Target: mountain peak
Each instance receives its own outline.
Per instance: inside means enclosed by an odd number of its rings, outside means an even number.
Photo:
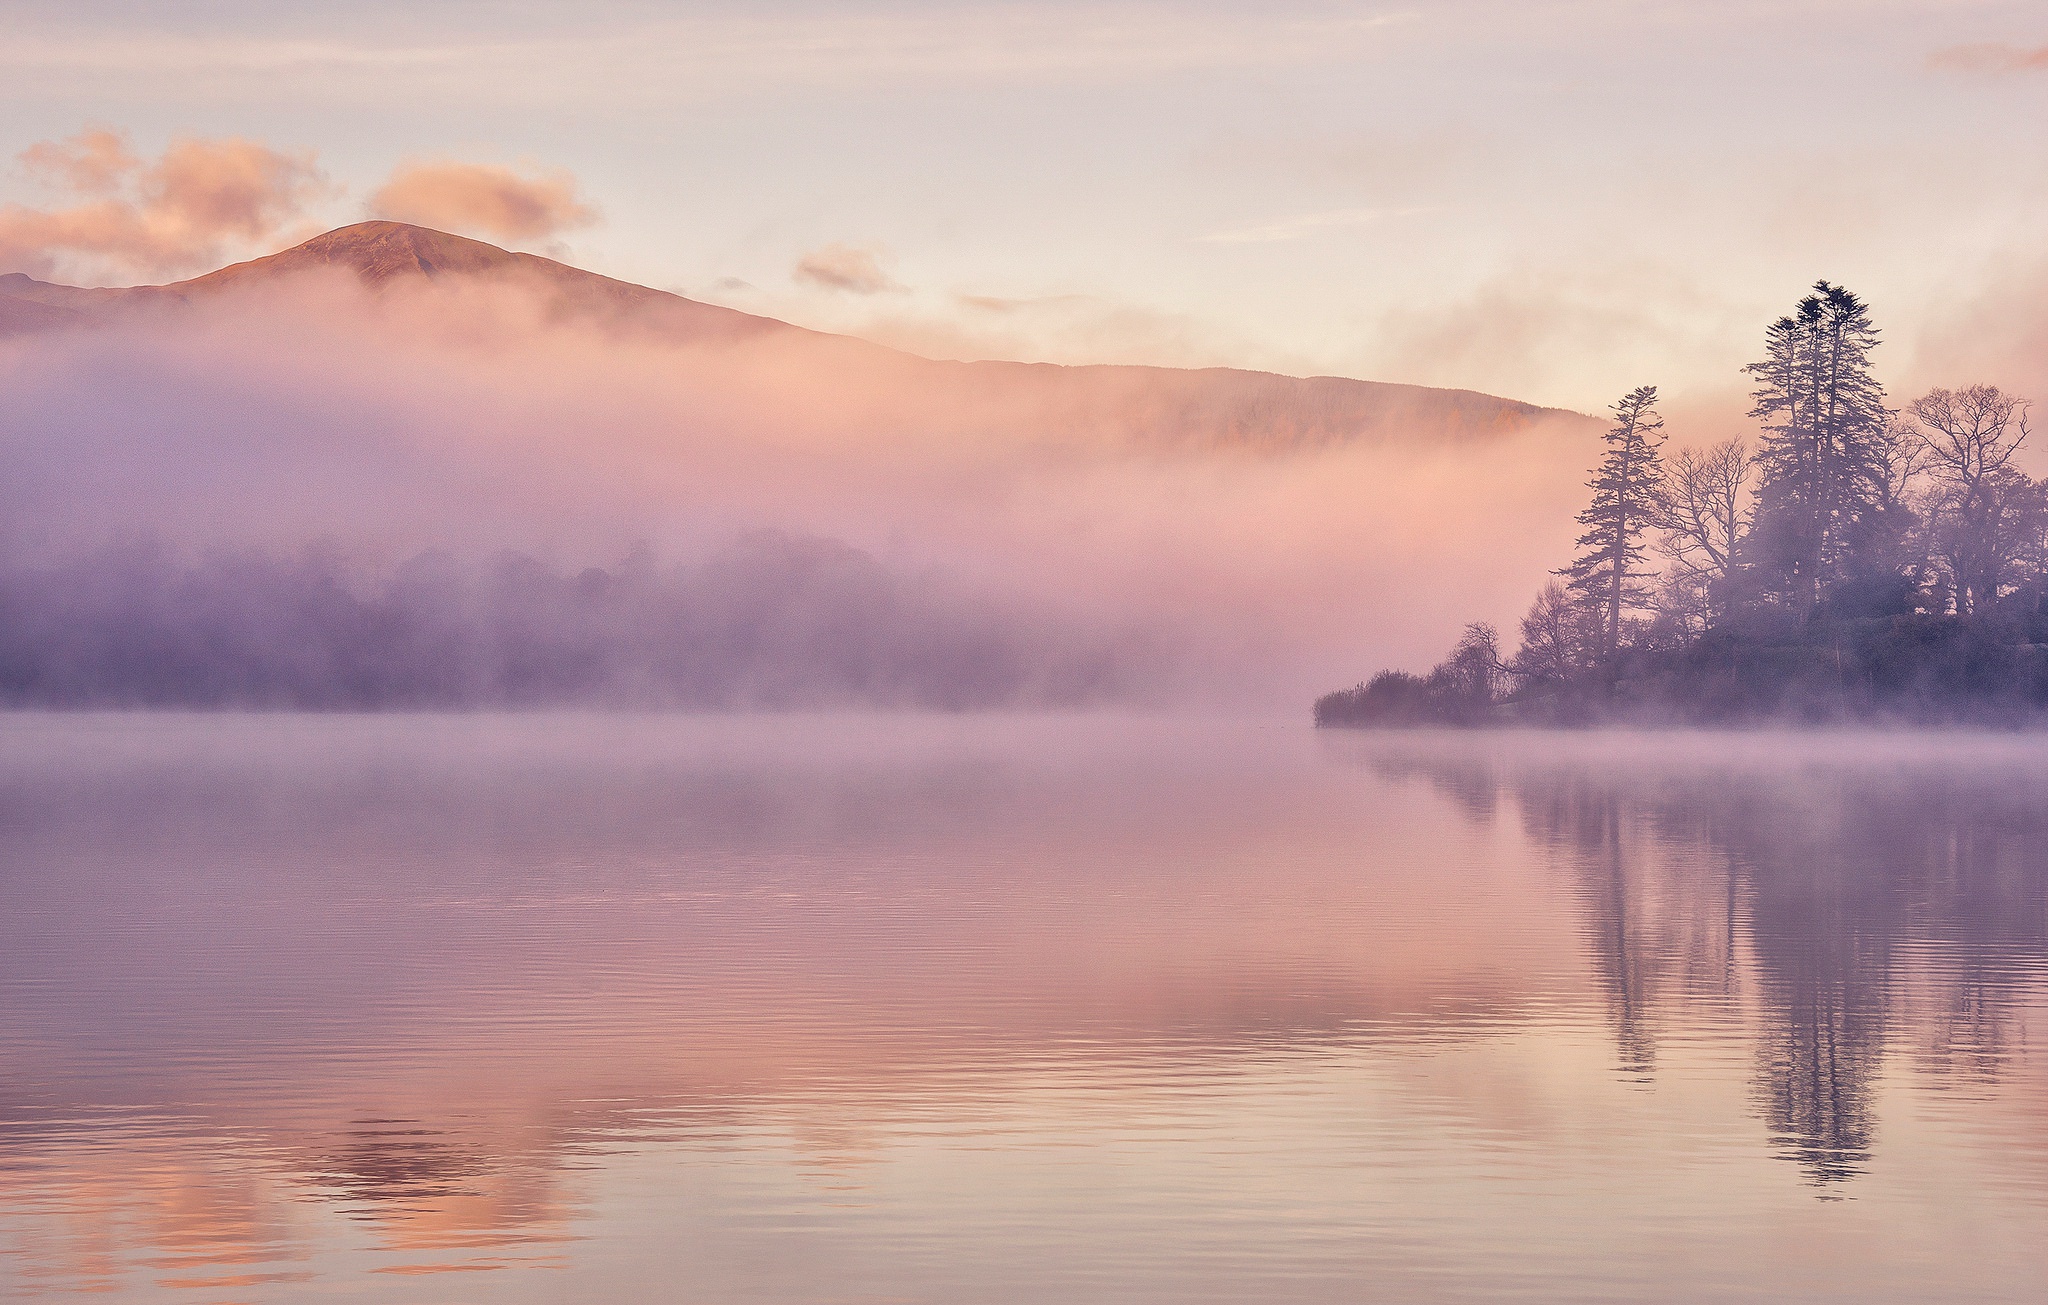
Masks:
[[[372,220],[337,228],[278,253],[231,266],[184,283],[180,288],[211,288],[257,276],[271,276],[318,267],[340,267],[354,271],[371,285],[404,276],[485,273],[513,267],[531,259],[486,243],[427,228],[392,221]]]
[[[536,293],[551,319],[578,317],[675,340],[740,339],[771,333],[814,334],[781,322],[609,278],[533,254],[508,251],[484,242],[402,222],[369,220],[333,229],[285,250],[169,285],[92,289],[46,284],[15,273],[0,280],[0,335],[21,334],[77,323],[81,314],[98,315],[134,307],[188,305],[214,296],[331,269],[348,272],[374,291],[390,285],[470,278],[517,283]]]

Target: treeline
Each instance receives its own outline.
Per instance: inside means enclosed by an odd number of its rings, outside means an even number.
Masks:
[[[691,565],[663,565],[643,552],[613,566],[565,570],[515,552],[476,562],[431,552],[384,573],[367,574],[318,549],[287,557],[246,550],[190,558],[150,544],[118,548],[59,562],[0,565],[0,703],[16,706],[372,709],[611,705],[723,709],[870,706],[950,709],[1077,705],[1128,692],[1126,656],[1108,637],[1012,601],[999,602],[938,579],[897,573],[858,550],[823,540],[763,533]]]
[[[1863,300],[1824,281],[1767,330],[1763,358],[1750,366],[1756,438],[1667,450],[1654,387],[1640,387],[1618,402],[1579,522],[1578,553],[1537,596],[1520,624],[1518,649],[1505,655],[1490,624],[1469,625],[1448,657],[1424,676],[1390,670],[1314,704],[1319,726],[1654,720],[1695,723],[1758,718],[2025,721],[2048,713],[2048,492],[2014,463],[2029,433],[2027,401],[1988,385],[1934,390],[1893,409],[1871,366],[1880,335]]]

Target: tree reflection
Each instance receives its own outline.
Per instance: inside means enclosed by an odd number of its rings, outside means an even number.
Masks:
[[[1520,748],[1446,751],[1421,740],[1374,757],[1374,768],[1391,777],[1423,777],[1474,819],[1486,820],[1497,802],[1477,793],[1481,768],[1528,835],[1568,870],[1581,908],[1587,956],[1609,1009],[1621,1073],[1646,1078],[1655,1071],[1659,1031],[1682,1011],[1692,1025],[1717,1007],[1736,1015],[1747,991],[1759,1114],[1776,1148],[1821,1186],[1834,1185],[1865,1170],[1877,1142],[1876,1086],[1891,1051],[1901,1051],[1926,1083],[1943,1088],[1994,1085],[2007,1065],[2022,1002],[2048,951],[2048,812],[2033,797],[2048,778],[2040,769],[1829,756],[1823,764],[1732,765],[1664,744],[1543,756]]]

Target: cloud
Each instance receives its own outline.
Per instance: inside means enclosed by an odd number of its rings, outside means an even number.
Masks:
[[[1343,209],[1304,214],[1250,227],[1233,229],[1211,233],[1197,238],[1204,243],[1242,244],[1290,242],[1329,230],[1363,225],[1387,214],[1379,209]]]
[[[2035,72],[2048,72],[2048,46],[2026,49],[1999,43],[1981,43],[1950,47],[1936,52],[1928,58],[1928,66],[1935,71],[1974,75],[2004,75]]]
[[[37,142],[18,155],[21,164],[31,177],[47,186],[78,195],[104,195],[116,192],[126,177],[141,168],[141,161],[131,150],[124,135],[108,128],[93,128],[68,140]]]
[[[1669,386],[1674,359],[1727,358],[1725,375],[1733,380],[1761,330],[1742,309],[1684,273],[1655,262],[1632,258],[1597,259],[1590,251],[1573,260],[1546,259],[1509,266],[1458,295],[1390,310],[1381,316],[1366,372],[1419,384],[1472,389],[1538,403],[1594,408],[1641,383]]]
[[[446,161],[405,164],[371,197],[369,206],[373,216],[505,241],[528,241],[545,238],[596,222],[599,213],[579,199],[575,179],[564,171],[526,177],[502,167]]]
[[[985,313],[1012,314],[1048,308],[1066,308],[1099,302],[1092,296],[1068,294],[1021,298],[959,293],[953,297],[961,306]]]
[[[838,244],[829,244],[801,256],[792,272],[792,278],[799,283],[823,289],[862,295],[868,295],[904,289],[884,271],[876,252]]]
[[[24,171],[63,198],[49,209],[10,205],[0,209],[0,269],[49,276],[61,269],[84,277],[167,277],[215,267],[231,248],[269,242],[303,218],[308,205],[332,192],[309,153],[284,153],[245,139],[175,140],[156,161],[148,163],[134,154],[122,134],[94,128],[68,140],[36,143],[17,156]]]

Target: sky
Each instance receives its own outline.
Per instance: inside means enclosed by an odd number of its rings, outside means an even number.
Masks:
[[[1239,366],[1463,387],[1594,412],[1637,383],[1660,384],[1678,414],[1723,421],[1765,325],[1818,276],[1848,284],[1874,303],[1897,385],[2043,377],[2038,288],[2048,277],[2048,12],[2003,0],[1824,0],[1701,4],[1466,0],[1423,4],[967,3],[550,4],[212,2],[20,4],[0,5],[0,156],[110,130],[146,165],[181,142],[250,142],[290,162],[297,188],[206,253],[241,257],[370,213],[426,217],[626,279],[941,356]],[[80,202],[46,168],[18,157],[0,172],[0,205],[39,214]],[[455,166],[546,191],[522,227],[496,198],[445,203]],[[74,259],[41,269],[110,284],[206,270]]]

